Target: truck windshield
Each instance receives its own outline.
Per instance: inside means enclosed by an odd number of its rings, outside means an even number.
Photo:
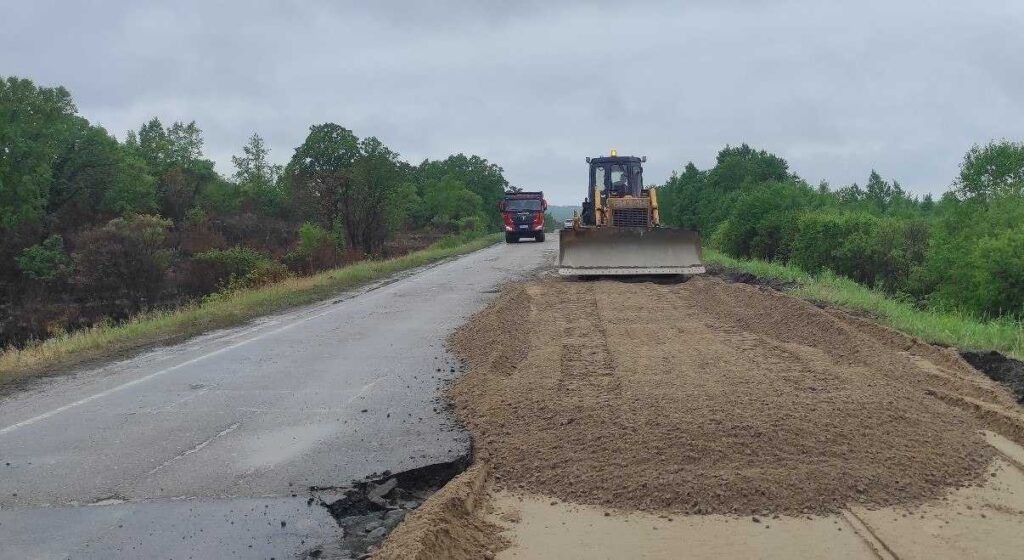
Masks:
[[[542,209],[542,201],[538,199],[515,199],[506,201],[506,211],[538,211]]]

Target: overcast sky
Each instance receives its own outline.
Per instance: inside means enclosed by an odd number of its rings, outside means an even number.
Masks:
[[[1024,140],[1024,1],[942,2],[712,1],[680,2],[251,2],[96,2],[0,0],[0,72],[70,89],[82,114],[120,137],[154,115],[166,122],[195,119],[206,135],[206,152],[226,175],[232,173],[230,158],[254,131],[266,138],[276,161],[285,163],[312,123],[337,122],[361,136],[377,136],[411,163],[459,152],[479,154],[502,166],[513,185],[545,190],[553,203],[575,203],[583,197],[586,155],[598,155],[615,146],[621,154],[648,155],[647,182],[661,182],[688,161],[709,168],[721,146],[745,142],[784,156],[795,172],[814,184],[823,179],[835,186],[864,181],[872,168],[917,193],[944,191],[954,177],[963,154],[972,144],[1003,138]]]

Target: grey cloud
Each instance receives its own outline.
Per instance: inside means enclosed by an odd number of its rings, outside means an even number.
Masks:
[[[460,152],[478,153],[502,165],[512,183],[546,190],[553,201],[570,204],[582,196],[583,158],[611,149],[649,155],[648,179],[659,183],[688,160],[707,167],[723,144],[745,142],[780,153],[803,178],[839,185],[864,181],[872,167],[919,193],[943,191],[955,174],[959,160],[970,145],[1002,137],[1020,139],[1024,127],[1023,4],[1019,2],[947,3],[917,1],[901,2],[521,2],[187,2],[19,3],[4,7],[7,22],[0,38],[0,71],[70,88],[82,113],[120,136],[154,114],[165,121],[195,119],[206,133],[207,151],[222,172],[230,173],[230,158],[254,130],[265,136],[279,161],[285,161],[313,122],[336,121],[363,135],[377,136],[412,161]]]

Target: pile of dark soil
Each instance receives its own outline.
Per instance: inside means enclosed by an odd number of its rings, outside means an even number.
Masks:
[[[780,291],[785,291],[796,287],[796,283],[794,282],[762,277],[756,275],[752,273],[726,267],[713,263],[706,266],[707,274],[721,278],[727,282],[732,283],[740,283],[755,286],[761,286]]]
[[[982,352],[970,351],[962,351],[961,356],[969,363],[992,379],[1006,386],[1015,396],[1018,403],[1024,404],[1024,362],[1004,355],[995,351]]]
[[[911,505],[942,496],[952,488],[977,483],[994,453],[979,436],[980,421],[968,412],[950,406],[928,394],[930,388],[1002,405],[1013,405],[1007,392],[976,372],[953,352],[935,348],[888,329],[771,291],[709,278],[698,278],[678,285],[630,284],[609,281],[573,282],[549,280],[512,286],[453,336],[452,345],[470,369],[449,391],[460,417],[473,433],[478,457],[492,466],[497,485],[577,502],[617,508],[690,513],[829,513],[854,503],[870,506]]]

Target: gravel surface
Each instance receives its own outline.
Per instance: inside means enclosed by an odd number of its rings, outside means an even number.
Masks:
[[[452,345],[469,369],[450,390],[458,414],[473,433],[478,457],[490,464],[499,487],[614,508],[693,513],[767,514],[824,514],[854,503],[870,506],[912,505],[943,496],[952,488],[978,483],[993,454],[980,435],[981,422],[967,412],[948,406],[925,391],[934,388],[1002,405],[1014,404],[1006,391],[972,369],[952,351],[936,348],[877,325],[758,287],[700,277],[677,285],[548,279],[512,286],[453,336]]]
[[[485,520],[481,510],[486,508],[485,482],[487,475],[484,465],[478,464],[456,477],[408,517],[388,538],[379,551],[372,556],[376,560],[474,560],[494,558],[494,552],[504,548],[506,543],[499,534],[500,528]]]

